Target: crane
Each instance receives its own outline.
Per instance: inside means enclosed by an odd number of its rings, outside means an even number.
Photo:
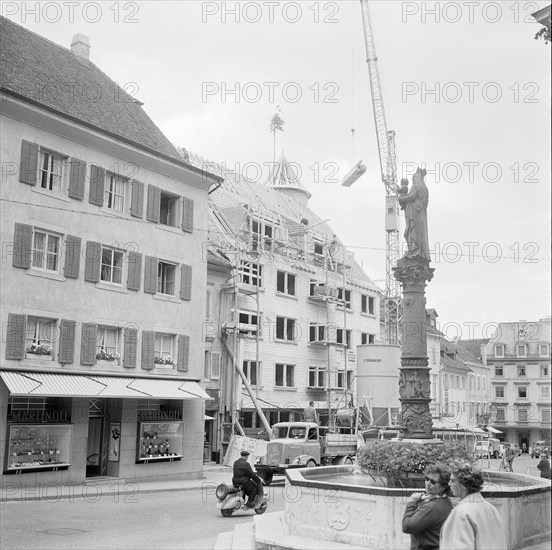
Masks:
[[[399,230],[399,212],[396,157],[395,148],[395,132],[387,128],[383,96],[370,14],[367,0],[360,0],[361,5],[363,25],[372,101],[382,180],[385,188],[386,271],[386,282],[384,304],[385,344],[399,344],[399,329],[402,312],[399,283],[393,276],[392,268],[396,265],[400,253]]]

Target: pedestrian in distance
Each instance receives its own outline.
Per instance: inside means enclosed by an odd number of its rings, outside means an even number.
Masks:
[[[313,422],[317,424],[319,424],[318,414],[315,408],[315,402],[313,401],[309,401],[309,406],[304,409],[304,418],[305,422]]]
[[[484,499],[480,492],[484,483],[482,472],[471,463],[453,463],[451,469],[450,486],[453,496],[460,498],[460,501],[449,515],[442,527],[440,538],[440,550],[503,550],[507,548],[505,533],[505,526],[500,514],[496,508]]]
[[[248,499],[246,503],[246,507],[253,508],[258,491],[258,477],[247,460],[250,453],[244,449],[240,454],[240,458],[233,463],[233,471],[232,484],[236,487],[241,486]]]
[[[503,458],[499,468],[500,471],[513,472],[513,462],[516,455],[515,451],[510,444],[506,444]]]
[[[537,466],[540,471],[540,478],[551,479],[551,467],[548,455],[545,453],[543,453]]]
[[[449,480],[451,471],[443,464],[428,465],[424,471],[425,479],[425,493],[414,493],[408,499],[402,522],[402,531],[411,535],[411,550],[438,550],[440,529],[453,508],[452,504],[449,498],[450,493]]]

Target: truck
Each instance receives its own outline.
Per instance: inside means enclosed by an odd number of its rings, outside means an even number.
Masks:
[[[271,439],[267,444],[266,456],[258,458],[255,466],[257,473],[267,486],[271,483],[274,475],[283,475],[287,469],[294,468],[316,467],[322,465],[333,465],[352,464],[357,451],[357,435],[348,433],[330,433],[327,429],[312,422],[281,422],[273,425]]]
[[[498,458],[502,456],[501,446],[500,441],[496,438],[488,438],[479,443],[475,447],[475,453],[478,458]]]

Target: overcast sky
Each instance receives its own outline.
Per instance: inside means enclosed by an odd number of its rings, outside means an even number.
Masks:
[[[288,159],[298,165],[302,183],[313,193],[309,205],[331,225],[374,281],[385,287],[384,187],[381,180],[359,1],[332,2],[199,2],[186,0],[167,2],[2,2],[2,13],[15,22],[67,48],[74,34],[83,33],[91,39],[91,61],[142,102],[149,115],[173,143],[264,182],[274,151],[268,121],[278,109],[285,125],[277,135],[277,156],[283,149]],[[430,200],[428,215],[435,273],[427,288],[427,306],[437,309],[441,329],[451,338],[475,336],[489,336],[495,323],[522,320],[534,321],[550,315],[550,46],[532,38],[540,27],[529,15],[550,2],[419,2],[377,1],[370,4],[388,125],[396,134],[399,176],[410,175],[414,164],[426,165]],[[344,174],[361,158],[369,170],[350,188],[339,186]]]

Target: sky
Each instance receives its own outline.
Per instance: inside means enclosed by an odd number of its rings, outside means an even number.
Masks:
[[[277,111],[284,122],[284,131],[276,133],[276,157],[283,153],[295,165],[304,186],[313,194],[308,205],[329,224],[375,283],[385,288],[385,193],[381,177],[359,1],[241,2],[158,1],[108,2],[0,2],[2,15],[68,49],[75,33],[90,37],[92,61],[130,94],[143,102],[147,113],[173,143],[262,183],[267,177],[275,146],[268,122]],[[540,27],[530,15],[548,2],[421,2],[369,1],[388,129],[395,131],[398,175],[410,178],[416,165],[427,168],[429,236],[435,274],[427,289],[427,306],[437,310],[439,327],[449,338],[491,337],[497,322],[534,321],[551,315],[550,274],[550,46],[533,37]],[[367,167],[366,173],[349,188],[339,185],[344,176],[360,159]]]

